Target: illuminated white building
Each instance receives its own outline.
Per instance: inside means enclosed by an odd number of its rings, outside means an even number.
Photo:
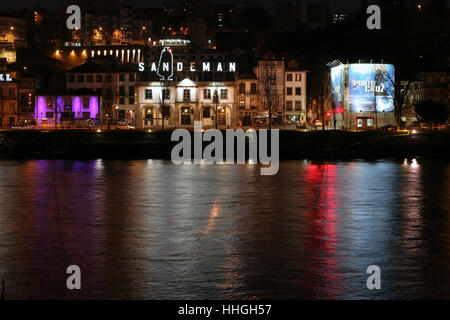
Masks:
[[[214,82],[200,81],[196,82],[186,78],[181,81],[163,81],[159,82],[155,81],[150,82],[144,81],[137,84],[138,101],[140,121],[136,123],[137,127],[146,128],[160,128],[162,125],[162,116],[161,109],[164,105],[166,109],[166,118],[164,123],[166,127],[192,127],[195,121],[201,121],[204,127],[214,127],[217,113],[217,121],[220,128],[236,126],[236,120],[235,93],[234,82]]]
[[[306,91],[307,71],[299,69],[299,63],[294,60],[289,62],[285,71],[285,114],[284,123],[288,125],[306,125]]]

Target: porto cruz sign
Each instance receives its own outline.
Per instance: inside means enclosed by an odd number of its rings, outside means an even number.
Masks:
[[[173,80],[174,72],[187,72],[185,71],[194,72],[236,72],[236,62],[207,62],[207,61],[199,63],[193,62],[188,63],[180,62],[174,62],[172,49],[169,47],[164,47],[161,52],[160,57],[158,62],[152,62],[149,67],[150,72],[154,73],[160,77],[160,80],[171,81]],[[139,71],[142,72],[146,70],[146,66],[143,62],[139,62]]]

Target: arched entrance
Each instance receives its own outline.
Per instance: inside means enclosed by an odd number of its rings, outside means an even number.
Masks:
[[[180,124],[183,125],[192,125],[193,108],[189,106],[182,106],[180,109]]]
[[[144,128],[149,128],[153,126],[154,124],[154,107],[152,106],[144,106],[142,109],[142,117],[144,124]]]
[[[203,106],[201,111],[202,125],[208,127],[210,127],[214,126],[214,107],[212,106]]]
[[[217,116],[218,126],[230,126],[231,124],[231,111],[229,107],[224,105],[220,105],[217,109]]]

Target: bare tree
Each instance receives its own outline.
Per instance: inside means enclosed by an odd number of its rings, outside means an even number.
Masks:
[[[57,96],[54,104],[52,104],[53,106],[54,116],[54,120],[55,130],[57,130],[58,115],[59,115],[61,120],[61,114],[64,109],[64,105],[65,103],[63,98]]]
[[[387,85],[385,87],[385,91],[390,99],[392,99],[394,104],[394,113],[396,120],[398,128],[400,128],[401,124],[401,119],[407,95],[409,91],[412,81],[411,79],[408,80],[406,85],[402,92],[401,81],[400,77],[394,77],[388,72],[386,68],[383,68],[382,71],[376,74],[376,84],[383,80]]]
[[[280,102],[282,95],[280,95],[277,89],[276,72],[273,68],[269,66],[269,68],[262,73],[259,78],[260,86],[260,91],[262,95],[262,106],[269,115],[269,131],[272,127],[272,115],[279,111],[280,107]]]
[[[111,128],[111,122],[113,118],[113,107],[115,95],[114,87],[113,82],[109,83],[104,82],[102,93],[103,100],[105,109],[107,116],[107,120],[106,118],[108,130],[112,129]],[[114,78],[113,75],[112,78]]]
[[[161,113],[162,123],[161,127],[164,132],[165,128],[165,120],[170,114],[170,109],[168,109],[169,106],[167,102],[170,98],[170,90],[168,86],[167,81],[160,81],[160,85],[161,93],[155,97],[158,104],[159,110],[160,115]]]

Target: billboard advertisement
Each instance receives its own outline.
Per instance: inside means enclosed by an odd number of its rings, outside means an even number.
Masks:
[[[349,105],[350,111],[355,113],[366,112],[394,112],[394,82],[395,70],[393,65],[389,64],[349,64]]]
[[[332,102],[334,105],[334,110],[339,113],[344,111],[344,91],[345,75],[344,77],[345,65],[340,65],[335,67],[331,68],[330,72],[331,82],[331,86]]]

